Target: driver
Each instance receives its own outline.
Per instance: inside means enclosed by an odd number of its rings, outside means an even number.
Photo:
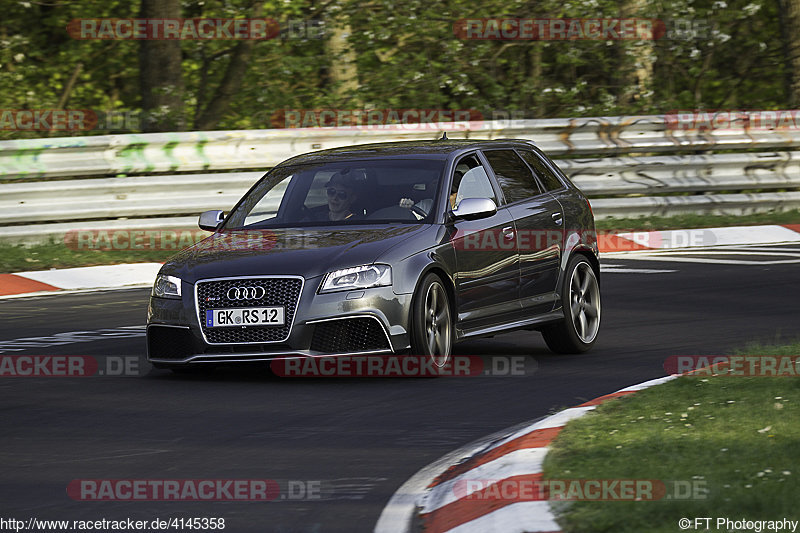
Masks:
[[[328,205],[328,220],[334,221],[350,219],[354,214],[352,207],[358,198],[356,191],[356,182],[354,176],[350,173],[345,174],[338,172],[333,175],[325,186],[326,190]]]

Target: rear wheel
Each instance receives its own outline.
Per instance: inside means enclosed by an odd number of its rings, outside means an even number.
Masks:
[[[599,330],[601,311],[601,306],[599,284],[593,269],[585,257],[578,255],[570,259],[561,293],[561,298],[564,315],[564,319],[542,331],[544,339],[550,349],[557,353],[581,353],[590,349],[596,341]]]
[[[428,274],[424,279],[416,291],[412,308],[412,351],[414,355],[423,355],[430,356],[437,367],[444,367],[451,355],[453,340],[453,324],[449,299],[448,295],[441,278],[434,274]]]

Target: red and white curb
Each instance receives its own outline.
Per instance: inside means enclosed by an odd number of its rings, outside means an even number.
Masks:
[[[479,491],[487,491],[487,487],[497,483],[538,481],[542,475],[542,467],[549,445],[569,421],[581,417],[605,401],[634,393],[640,390],[672,380],[678,376],[667,376],[624,388],[618,391],[565,410],[519,429],[509,430],[487,437],[478,444],[473,444],[451,453],[421,470],[398,489],[384,509],[375,528],[375,533],[422,531],[429,533],[485,533],[492,532],[515,533],[561,532],[548,501],[513,502],[489,498],[480,498],[467,488],[469,480],[492,480],[480,485]]]
[[[162,263],[138,263],[128,264],[57,269],[43,271],[23,272],[12,274],[0,274],[0,298],[7,298],[49,294],[58,291],[74,291],[152,286]]]

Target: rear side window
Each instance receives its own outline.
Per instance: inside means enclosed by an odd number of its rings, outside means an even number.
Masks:
[[[515,151],[510,149],[488,150],[484,153],[494,171],[495,175],[508,203],[511,203],[541,194],[541,190],[530,169]]]
[[[519,150],[520,153],[523,158],[535,171],[540,181],[547,191],[553,191],[558,190],[564,187],[562,183],[542,160],[538,155],[531,151],[527,150]]]

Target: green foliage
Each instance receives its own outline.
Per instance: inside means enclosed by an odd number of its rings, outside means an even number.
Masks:
[[[355,54],[358,88],[343,93],[331,77],[331,68],[344,60],[332,53],[326,38],[279,38],[257,43],[245,80],[217,129],[273,128],[273,114],[280,109],[349,108],[423,108],[476,109],[489,119],[497,111],[516,111],[528,117],[587,116],[669,112],[673,110],[735,108],[764,109],[786,108],[789,98],[785,82],[788,66],[780,36],[778,3],[761,0],[595,0],[557,1],[489,0],[478,3],[466,0],[407,0],[399,4],[393,0],[314,2],[310,0],[262,0],[263,16],[275,19],[284,27],[290,20],[322,19],[328,30],[336,26],[350,29],[349,43]],[[137,41],[74,40],[65,29],[72,19],[138,16],[138,3],[119,0],[87,0],[79,2],[34,2],[19,0],[6,2],[0,26],[0,109],[38,109],[55,108],[136,111],[141,107]],[[694,31],[678,31],[654,41],[504,41],[459,39],[453,25],[464,18],[519,17],[607,18],[626,16],[666,20],[668,29],[692,27]],[[182,41],[186,123],[189,130],[224,76],[236,41]],[[183,17],[246,18],[253,16],[253,0],[183,1]],[[641,88],[636,83],[635,68],[650,63],[653,77]],[[41,137],[47,132],[0,131],[0,138]],[[120,127],[90,132],[98,134],[137,129],[135,120]],[[66,90],[75,72],[78,76],[71,90]]]

